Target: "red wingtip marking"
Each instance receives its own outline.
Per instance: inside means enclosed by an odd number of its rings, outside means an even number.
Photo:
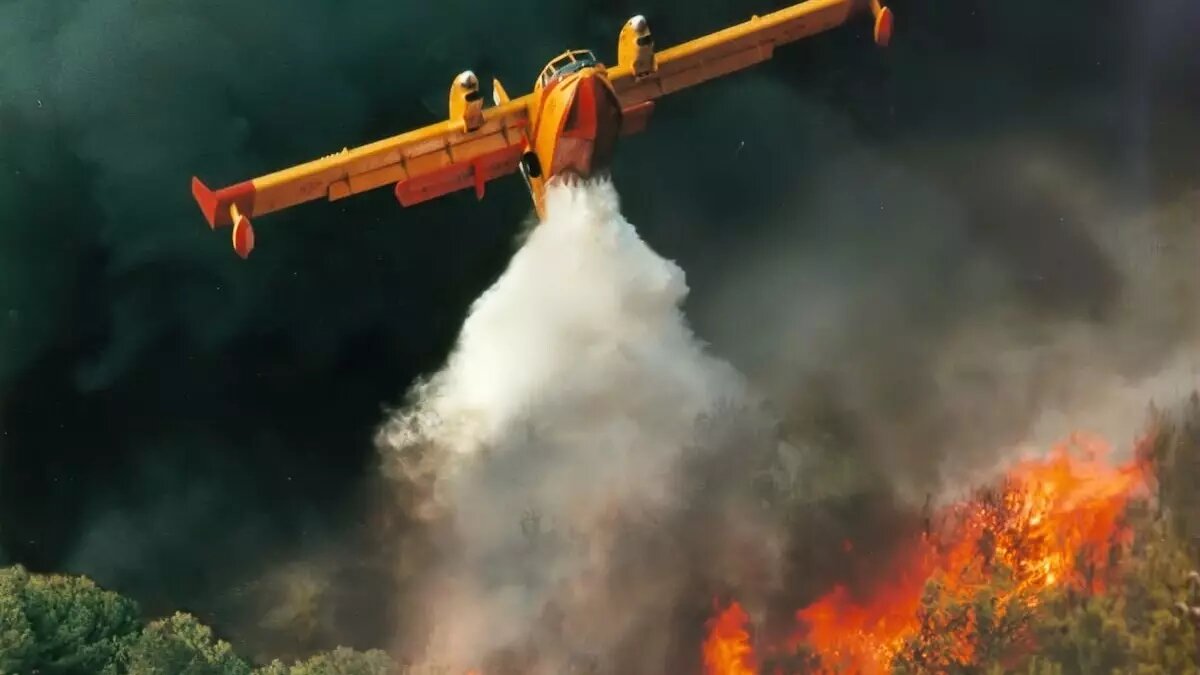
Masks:
[[[218,200],[216,194],[210,189],[197,177],[193,177],[192,182],[192,193],[210,227],[215,229],[217,216],[218,204]]]
[[[252,181],[247,181],[214,191],[203,184],[199,179],[194,177],[192,181],[192,193],[211,228],[233,225],[229,211],[230,206],[236,204],[241,214],[254,215],[255,188]]]
[[[874,33],[875,40],[878,45],[882,47],[888,47],[892,36],[894,20],[894,16],[890,9],[885,7],[880,12],[876,19]]]
[[[232,239],[233,247],[235,251],[242,259],[246,259],[255,247],[255,235],[250,220],[242,215],[233,226]]]

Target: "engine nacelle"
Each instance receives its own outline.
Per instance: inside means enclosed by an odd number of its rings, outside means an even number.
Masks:
[[[479,80],[472,71],[468,70],[456,77],[450,88],[449,99],[449,118],[451,122],[462,124],[463,131],[470,132],[480,127],[483,123],[483,100],[479,90]]]
[[[620,33],[618,43],[618,66],[630,66],[636,78],[644,77],[656,71],[657,66],[654,54],[654,41],[647,21],[644,16],[638,14],[625,23]]]

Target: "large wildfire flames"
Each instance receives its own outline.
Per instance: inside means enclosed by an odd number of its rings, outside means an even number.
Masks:
[[[872,675],[888,672],[901,649],[914,643],[956,663],[968,662],[974,649],[975,617],[922,627],[922,603],[928,581],[938,582],[944,598],[967,603],[986,587],[997,593],[996,612],[1036,606],[1040,592],[1055,586],[1068,586],[1084,591],[1101,591],[1114,565],[1114,554],[1132,535],[1122,521],[1128,503],[1146,484],[1145,464],[1136,459],[1124,464],[1113,463],[1109,447],[1099,439],[1076,435],[1044,457],[1016,462],[996,485],[976,492],[970,499],[947,506],[928,516],[926,531],[884,568],[892,571],[872,589],[835,588],[796,613],[797,633],[791,651],[802,644],[814,653],[823,671]],[[735,602],[717,612],[702,649],[706,675],[740,675],[758,673],[746,612]],[[997,583],[999,574],[1006,574],[1005,583]]]

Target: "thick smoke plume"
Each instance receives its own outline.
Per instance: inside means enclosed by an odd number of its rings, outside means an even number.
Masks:
[[[879,471],[917,503],[946,484],[960,482],[1018,446],[1048,447],[1075,430],[1095,431],[1126,450],[1144,425],[1147,404],[1180,401],[1200,384],[1200,284],[1197,195],[1189,191],[1167,199],[1121,199],[1106,172],[1050,140],[1002,136],[944,150],[928,172],[914,172],[901,160],[886,160],[848,139],[836,139],[844,148],[801,197],[782,204],[776,218],[790,225],[732,247],[719,294],[696,314],[716,346],[790,416],[846,431],[839,448]],[[995,190],[974,186],[986,176],[951,177],[981,155],[995,165]],[[835,186],[854,181],[861,186],[853,193],[839,192]]]
[[[733,436],[748,444],[736,465],[749,469],[752,445],[769,437],[737,372],[705,351],[679,310],[688,290],[682,269],[653,252],[620,213],[616,191],[608,181],[556,186],[547,194],[548,218],[531,234],[502,277],[474,305],[446,367],[413,391],[414,401],[386,425],[379,438],[396,475],[405,485],[423,484],[427,490],[414,504],[426,518],[451,524],[446,557],[424,583],[432,619],[426,660],[463,670],[507,652],[524,672],[562,673],[573,659],[602,656],[606,662],[625,659],[621,672],[663,672],[672,658],[671,614],[695,599],[695,570],[733,583],[715,542],[732,543],[732,521],[738,521],[738,535],[755,543],[734,547],[745,562],[772,547],[772,538],[730,500],[746,471],[731,470],[705,491],[711,517],[691,518],[690,529],[672,523],[694,507],[696,467],[726,455],[716,447]],[[689,557],[689,538],[701,526],[711,549],[703,563]],[[765,584],[766,574],[741,585]],[[539,653],[522,652],[533,639]]]

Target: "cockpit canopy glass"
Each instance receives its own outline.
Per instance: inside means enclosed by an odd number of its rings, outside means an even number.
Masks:
[[[598,61],[591,50],[574,50],[565,53],[554,59],[545,67],[538,79],[538,87],[544,87],[557,78],[586,67],[598,65]]]

